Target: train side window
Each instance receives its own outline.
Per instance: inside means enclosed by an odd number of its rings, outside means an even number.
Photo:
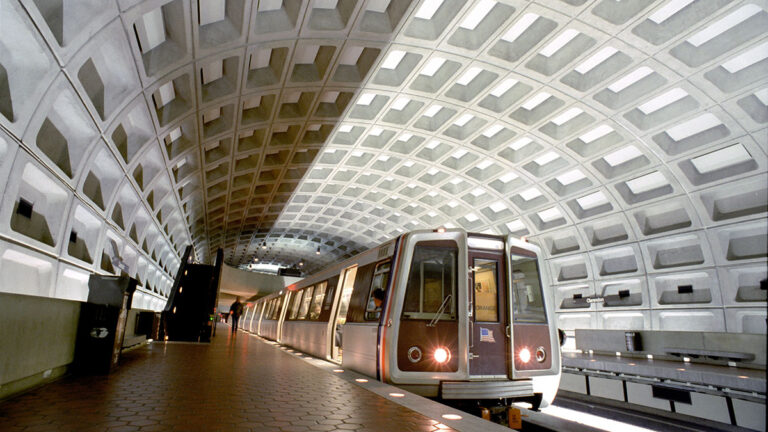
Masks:
[[[326,291],[327,286],[327,282],[322,282],[316,285],[313,297],[309,311],[308,320],[317,320],[320,316],[323,302]]]
[[[380,313],[382,306],[376,306],[376,302],[373,296],[376,289],[383,291],[385,296],[387,288],[391,266],[391,261],[381,263],[377,264],[372,281],[366,305],[365,320],[370,321],[378,321],[380,317]]]
[[[454,241],[424,241],[415,245],[407,283],[403,313],[403,319],[434,319],[437,312],[441,312],[440,319],[451,321],[456,319],[456,296],[458,247]]]
[[[474,259],[474,306],[475,320],[483,322],[498,322],[498,291],[497,287],[498,273],[496,262],[495,260],[479,259]]]
[[[322,308],[318,321],[328,322],[331,318],[331,311],[333,303],[335,299],[335,295],[337,286],[339,281],[339,275],[335,275],[327,281],[327,286],[325,296],[323,301]]]
[[[297,318],[297,315],[300,307],[302,291],[294,291],[291,295],[291,299],[288,317],[289,320],[293,320]]]
[[[276,298],[275,305],[272,315],[271,319],[273,320],[277,320],[280,318],[280,314],[282,307],[284,296],[283,296]]]
[[[303,320],[306,319],[310,304],[312,300],[313,296],[313,285],[301,291],[303,292],[302,296],[302,300],[300,308],[297,319]]]
[[[511,253],[512,269],[513,316],[514,322],[521,322],[542,323],[546,323],[546,316],[542,292],[538,262],[536,257],[520,256]]]

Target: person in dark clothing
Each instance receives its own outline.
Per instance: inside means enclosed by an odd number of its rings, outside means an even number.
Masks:
[[[243,311],[243,305],[240,301],[240,297],[237,297],[235,302],[231,305],[230,310],[230,314],[232,317],[233,322],[232,323],[232,333],[236,333],[238,326],[239,318]]]
[[[386,295],[385,291],[379,288],[378,288],[373,291],[372,296],[374,304],[376,310],[381,310],[382,305],[384,301]]]

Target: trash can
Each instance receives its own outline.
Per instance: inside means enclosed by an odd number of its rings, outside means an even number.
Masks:
[[[87,302],[82,304],[79,321],[74,360],[74,371],[83,374],[109,374],[118,364],[123,341],[128,312],[131,307],[132,297],[137,285],[137,280],[126,276],[121,277],[92,274],[89,279],[89,293]]]

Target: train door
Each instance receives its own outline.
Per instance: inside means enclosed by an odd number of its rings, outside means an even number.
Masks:
[[[357,271],[357,265],[344,269],[339,285],[340,289],[337,289],[338,300],[336,302],[335,312],[332,319],[329,323],[329,330],[328,334],[329,340],[328,344],[331,348],[330,358],[334,361],[341,362],[343,349],[343,342],[342,327],[345,323],[350,300],[354,286],[354,283]]]
[[[469,355],[469,372],[472,377],[507,377],[508,370],[507,361],[509,348],[509,323],[507,313],[506,276],[504,270],[504,250],[484,250],[470,249],[468,259],[471,269],[469,277],[470,289],[469,300],[471,305]]]
[[[511,376],[516,379],[536,376],[558,374],[560,369],[559,348],[557,342],[556,327],[549,322],[550,316],[547,312],[547,300],[544,293],[543,277],[538,247],[512,238],[507,239],[509,247],[508,254],[510,273],[510,314],[512,318],[512,346],[510,353],[513,359],[510,363]]]

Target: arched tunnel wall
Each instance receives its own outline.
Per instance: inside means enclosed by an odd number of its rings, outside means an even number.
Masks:
[[[701,1],[676,9],[664,2],[638,2],[633,9],[611,1],[495,2],[444,0],[428,15],[417,1],[262,2],[218,0],[202,6],[189,0],[54,1],[10,0],[0,3],[0,280],[4,292],[83,301],[89,272],[118,273],[111,260],[118,255],[140,283],[134,306],[157,310],[164,304],[184,246],[193,243],[199,261],[221,246],[234,266],[265,248],[269,260],[282,255],[289,265],[306,258],[315,269],[410,229],[444,226],[526,236],[543,247],[560,324],[564,328],[627,328],[766,333],[766,220],[768,183],[766,145],[766,9],[748,1]],[[482,3],[494,11],[470,19]]]

